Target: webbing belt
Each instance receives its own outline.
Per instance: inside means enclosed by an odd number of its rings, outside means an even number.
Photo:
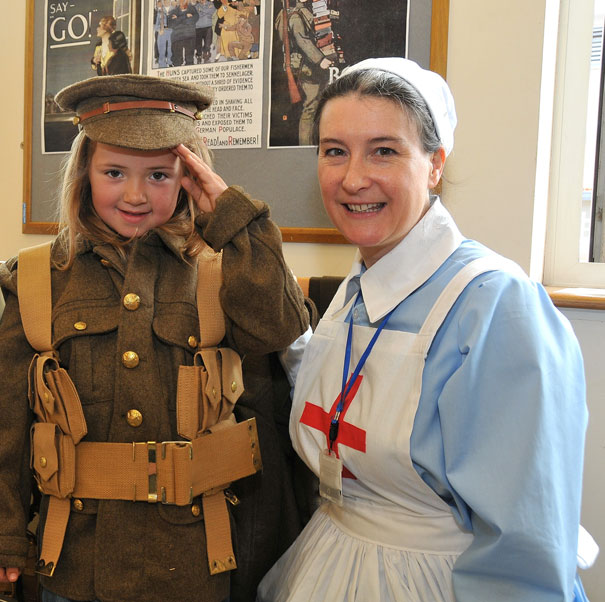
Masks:
[[[185,505],[192,503],[193,497],[202,494],[202,498],[210,573],[214,574],[236,568],[231,541],[230,523],[223,489],[233,481],[256,472],[262,468],[255,418],[238,424],[225,420],[209,433],[188,441],[125,443],[79,442],[79,437],[73,436],[75,453],[60,459],[59,470],[68,474],[71,469],[75,475],[74,486],[64,498],[51,495],[37,571],[52,577],[59,558],[70,513],[70,498],[115,499]],[[24,330],[31,346],[47,355],[56,355],[51,346],[51,331],[50,242],[20,251],[18,289],[20,308]],[[222,273],[220,257],[208,248],[199,256],[197,298],[200,327],[200,346],[207,347],[217,345],[225,334],[224,318],[219,299]],[[74,388],[61,403],[69,414],[74,406],[81,412],[80,401]],[[43,378],[35,378],[37,394],[44,396]],[[70,427],[62,426],[65,437],[71,439]],[[190,408],[181,408],[183,416],[193,414]],[[33,458],[33,465],[38,466],[40,458]],[[40,488],[46,493],[43,481]]]
[[[111,443],[81,442],[76,448],[76,481],[72,497],[102,499],[117,499],[181,505],[191,504],[194,496],[227,486],[231,482],[254,473],[261,466],[255,420],[248,420],[197,438],[193,441],[131,443]]]

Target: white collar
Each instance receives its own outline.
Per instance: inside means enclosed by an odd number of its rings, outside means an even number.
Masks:
[[[348,281],[361,274],[360,281],[364,302],[371,323],[379,320],[426,281],[458,247],[464,238],[458,229],[452,217],[437,197],[425,215],[403,239],[399,244],[368,269],[364,270],[363,261],[358,249],[351,270],[337,293],[331,306],[332,312],[343,307]]]

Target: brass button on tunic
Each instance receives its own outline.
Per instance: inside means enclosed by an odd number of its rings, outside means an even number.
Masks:
[[[127,368],[131,369],[137,367],[139,364],[139,357],[137,353],[133,351],[127,351],[123,353],[122,360],[123,365]]]
[[[143,421],[143,417],[141,411],[134,409],[132,409],[127,412],[126,418],[129,425],[133,427],[139,427]]]
[[[138,309],[140,305],[141,301],[140,296],[134,293],[129,293],[124,296],[123,300],[123,304],[126,309],[130,311],[134,311]]]

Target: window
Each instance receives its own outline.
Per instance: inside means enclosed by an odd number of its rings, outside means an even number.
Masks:
[[[597,136],[599,120],[603,27],[605,16],[605,0],[562,0],[560,7],[550,183],[550,200],[544,278],[546,284],[557,286],[592,287],[605,288],[605,263],[591,262],[591,234],[595,231],[600,235],[600,228],[592,226],[595,214],[594,226],[598,226],[599,212],[593,210],[593,190],[596,159],[600,158],[597,152]],[[599,162],[605,164],[605,146]],[[605,145],[605,128],[602,141]],[[605,175],[605,166],[600,177]]]

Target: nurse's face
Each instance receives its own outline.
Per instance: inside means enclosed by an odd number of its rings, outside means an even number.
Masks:
[[[405,110],[396,102],[388,99],[351,93],[330,100],[324,105],[319,126],[318,175],[324,205],[332,222],[345,237],[359,248],[367,268],[396,246],[420,220],[429,207],[429,190],[435,187],[440,178],[445,160],[443,148],[434,153],[427,153],[423,150],[417,129]]]

